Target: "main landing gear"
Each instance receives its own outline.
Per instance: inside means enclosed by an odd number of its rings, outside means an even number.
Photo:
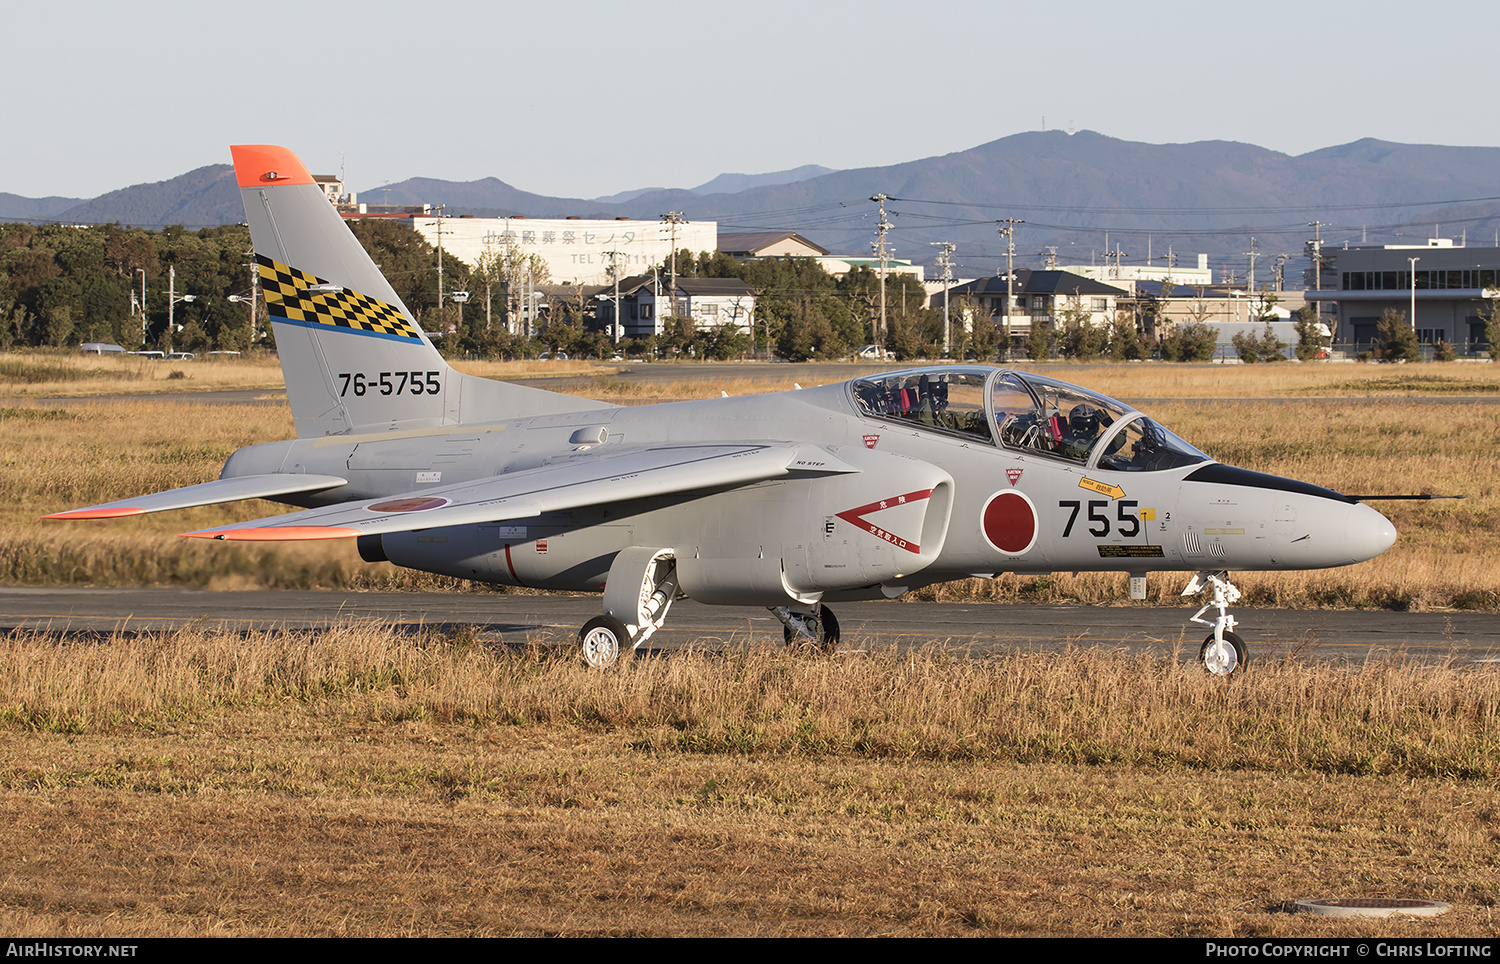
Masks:
[[[633,547],[620,551],[611,564],[604,588],[604,614],[587,621],[577,636],[583,660],[589,667],[602,668],[616,664],[622,654],[634,651],[663,625],[669,608],[679,592],[675,555],[672,549]],[[784,638],[788,648],[833,651],[840,638],[839,624],[831,610],[817,602],[770,608],[784,627]]]
[[[612,615],[605,614],[589,620],[578,635],[584,661],[589,667],[604,668],[617,662],[622,652],[632,651],[659,627],[667,604],[663,605],[654,622],[644,623],[642,629],[636,630]],[[775,607],[770,610],[783,624],[784,639],[788,649],[794,651],[834,652],[840,639],[839,625],[833,611],[819,604],[813,612],[792,611],[786,607]]]
[[[774,607],[770,610],[784,626],[784,641],[790,650],[808,649],[827,653],[835,650],[840,638],[839,624],[831,609],[816,602],[809,610],[795,610],[788,607]]]
[[[1181,595],[1194,595],[1209,589],[1212,593],[1209,601],[1189,621],[1213,628],[1213,633],[1206,638],[1200,650],[1199,657],[1207,672],[1217,676],[1228,677],[1248,663],[1248,650],[1242,638],[1234,630],[1238,621],[1227,612],[1228,606],[1240,599],[1241,592],[1228,581],[1226,571],[1215,572],[1200,572],[1194,575]],[[1218,609],[1217,617],[1209,619],[1202,618],[1209,609]]]
[[[632,547],[620,552],[611,565],[604,591],[604,614],[587,621],[578,636],[584,662],[590,667],[603,668],[615,664],[623,652],[633,652],[663,625],[667,613],[679,591],[673,550]]]

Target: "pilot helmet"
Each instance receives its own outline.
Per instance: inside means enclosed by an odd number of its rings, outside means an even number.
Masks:
[[[1069,422],[1072,433],[1076,436],[1092,436],[1098,433],[1101,421],[1099,411],[1093,406],[1085,403],[1077,405],[1070,411]]]

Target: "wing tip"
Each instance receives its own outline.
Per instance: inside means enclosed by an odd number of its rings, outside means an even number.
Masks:
[[[40,519],[57,520],[103,519],[125,517],[146,514],[144,509],[132,507],[118,507],[114,508],[88,508],[64,511],[41,516]]]

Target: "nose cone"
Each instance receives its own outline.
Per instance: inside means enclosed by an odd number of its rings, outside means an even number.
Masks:
[[[1384,516],[1361,502],[1350,515],[1344,536],[1349,542],[1349,549],[1357,562],[1373,559],[1397,544],[1397,528]]]
[[[1397,533],[1392,523],[1380,513],[1367,505],[1360,503],[1353,507],[1347,517],[1345,535],[1346,545],[1355,563],[1374,558],[1389,549],[1396,541]]]

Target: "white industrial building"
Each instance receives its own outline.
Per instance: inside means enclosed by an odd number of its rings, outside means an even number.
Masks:
[[[410,222],[432,246],[438,246],[440,223],[442,248],[473,267],[487,251],[502,257],[508,249],[520,257],[539,256],[548,268],[551,283],[597,285],[611,282],[610,265],[618,264],[621,277],[649,272],[652,266],[666,262],[674,248],[696,252],[717,250],[717,221],[641,221],[625,218],[606,220],[525,218],[415,217]]]
[[[1207,286],[1212,284],[1212,272],[1208,265],[1208,255],[1199,253],[1196,268],[1176,264],[1148,265],[1123,265],[1118,263],[1098,265],[1063,265],[1061,270],[1128,289],[1128,282],[1147,281],[1167,282],[1176,286]]]
[[[1324,304],[1324,319],[1335,321],[1336,341],[1363,351],[1376,339],[1377,326],[1384,311],[1392,308],[1406,316],[1423,345],[1434,345],[1441,339],[1463,353],[1478,353],[1488,349],[1485,316],[1500,275],[1500,247],[1467,246],[1446,238],[1434,238],[1423,244],[1322,246],[1321,288],[1306,291],[1307,301]]]

